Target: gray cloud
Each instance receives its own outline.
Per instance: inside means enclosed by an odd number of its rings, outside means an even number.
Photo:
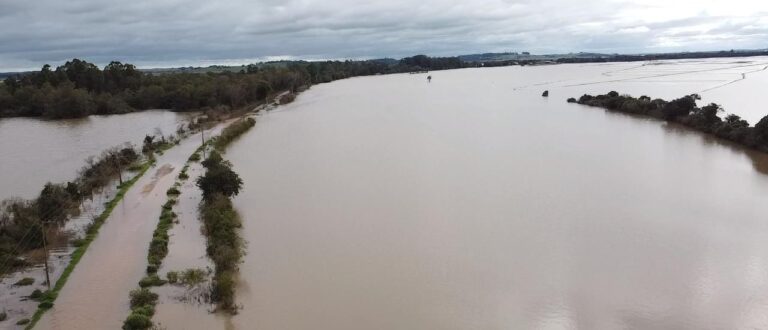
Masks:
[[[394,0],[363,3],[351,0],[256,0],[205,1],[201,0],[108,1],[100,0],[0,0],[0,71],[38,68],[45,63],[58,64],[75,56],[102,64],[115,60],[137,63],[141,66],[166,66],[223,63],[240,63],[272,57],[309,58],[346,58],[397,57],[415,54],[448,55],[492,51],[571,52],[580,51],[615,52],[645,52],[731,48],[768,48],[768,4],[747,0],[732,0],[725,4],[659,0],[604,0],[582,1],[560,0],[480,0],[470,1],[448,0]]]

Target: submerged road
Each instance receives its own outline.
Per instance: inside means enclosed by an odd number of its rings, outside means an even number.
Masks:
[[[64,330],[69,329],[119,329],[129,310],[129,291],[136,288],[138,281],[145,275],[147,249],[159,217],[162,205],[166,199],[166,192],[173,184],[179,172],[189,157],[201,143],[199,137],[191,136],[157,158],[156,166],[152,168],[129,190],[102,227],[98,236],[92,243],[59,295],[54,307],[45,314],[36,328]],[[225,125],[221,124],[205,132],[206,136],[217,135]]]

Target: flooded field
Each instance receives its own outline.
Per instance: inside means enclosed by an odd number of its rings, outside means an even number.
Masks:
[[[51,120],[32,118],[0,118],[0,152],[3,156],[0,167],[0,200],[11,197],[33,198],[38,194],[46,182],[59,183],[74,179],[88,157],[97,156],[104,150],[128,142],[140,147],[145,135],[162,134],[166,135],[175,134],[179,125],[189,118],[190,114],[158,110],[120,115],[100,116],[91,116],[79,119]]]
[[[565,103],[567,97],[611,91],[666,98],[701,92],[704,102],[717,102],[753,123],[768,112],[744,103],[766,80],[765,59],[727,60],[513,67],[432,72],[432,84],[422,74],[356,78],[315,86],[292,104],[261,117],[255,128],[232,146],[227,155],[245,181],[245,190],[234,200],[244,220],[243,236],[249,241],[237,296],[244,309],[231,320],[234,329],[620,329],[739,329],[768,327],[768,248],[767,156],[744,150],[671,124]],[[182,319],[169,329],[199,328]],[[550,90],[550,98],[540,97],[544,89]]]

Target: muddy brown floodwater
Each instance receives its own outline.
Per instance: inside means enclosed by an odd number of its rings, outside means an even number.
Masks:
[[[566,98],[592,92],[615,90],[668,98],[698,92],[741,75],[733,63],[721,62],[668,67],[678,75],[630,80],[635,64],[586,65],[473,69],[433,72],[430,84],[424,75],[393,75],[349,79],[315,86],[291,104],[260,117],[256,127],[231,146],[226,156],[246,183],[235,203],[244,220],[243,236],[248,240],[237,296],[243,310],[231,319],[231,328],[276,330],[417,329],[735,329],[768,328],[768,184],[766,155],[752,153],[662,122],[632,117],[564,102]],[[180,319],[168,329],[201,329],[191,321]],[[717,65],[731,68],[705,77],[703,70]],[[615,81],[618,74],[627,80],[598,84],[584,84],[599,79]],[[740,83],[749,84],[750,78],[727,86],[736,94]],[[540,97],[544,88],[550,91],[549,99]]]
[[[0,152],[3,156],[0,167],[0,200],[12,197],[35,198],[46,182],[59,183],[74,180],[77,173],[86,163],[86,158],[99,155],[106,149],[126,143],[131,143],[140,147],[145,135],[162,134],[166,135],[176,134],[176,129],[190,118],[194,113],[178,113],[161,110],[146,111],[121,115],[95,115],[84,118],[59,120],[47,120],[36,118],[0,118]]]

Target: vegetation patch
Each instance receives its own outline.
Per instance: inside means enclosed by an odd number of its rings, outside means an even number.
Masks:
[[[222,130],[221,134],[213,140],[213,145],[216,150],[222,151],[233,141],[254,126],[255,126],[256,120],[252,118],[248,117],[237,121],[231,124]]]
[[[41,290],[37,289],[36,289],[30,294],[29,298],[36,301],[40,301],[43,298],[44,294]]]
[[[145,288],[130,291],[130,304],[131,312],[124,322],[122,328],[124,330],[139,330],[150,329],[153,325],[151,318],[155,312],[155,306],[158,299],[158,295]]]
[[[708,133],[744,146],[768,152],[768,116],[764,117],[753,127],[746,121],[734,114],[730,114],[721,119],[718,113],[725,112],[720,105],[714,103],[701,107],[696,106],[696,101],[700,99],[699,95],[695,94],[690,95],[670,101],[659,99],[652,99],[646,95],[638,98],[627,95],[622,95],[612,90],[609,94],[593,96],[585,94],[578,99],[570,98],[568,102],[604,108],[609,110],[652,117],[681,124],[701,132]]]
[[[177,187],[173,186],[167,190],[167,195],[171,196],[172,195],[180,195],[181,193],[179,189]]]
[[[167,280],[167,282],[171,284],[176,284],[178,281],[178,272],[174,271],[170,271],[166,274]]]
[[[281,104],[281,105],[290,103],[294,101],[296,97],[296,94],[292,93],[286,93],[279,98],[278,103]]]
[[[167,281],[162,279],[156,274],[146,276],[139,281],[139,287],[144,288],[152,286],[161,286],[167,283]]]
[[[184,270],[181,274],[180,279],[180,283],[185,285],[192,286],[202,283],[206,280],[208,274],[205,270],[197,268],[189,268],[191,269]]]
[[[230,198],[238,194],[243,183],[239,175],[232,170],[231,163],[223,159],[215,149],[202,163],[206,170],[205,174],[197,179],[197,186],[202,190],[203,200],[200,206],[200,216],[204,226],[204,230],[207,240],[206,252],[213,262],[215,267],[210,296],[213,302],[217,304],[219,309],[231,312],[236,312],[235,296],[235,275],[243,254],[243,243],[238,231],[241,226],[240,217],[234,208]],[[221,136],[215,139],[214,146],[216,150],[224,150],[229,143],[253,126],[256,122],[251,118],[236,122],[224,129]]]
[[[163,206],[162,205],[161,214],[157,226],[153,233],[148,252],[148,260],[147,273],[150,274],[156,273],[160,266],[163,260],[168,255],[169,231],[173,225],[174,221],[177,216],[172,210],[172,206],[176,203],[176,199],[169,198]]]
[[[34,284],[35,280],[34,278],[26,277],[19,280],[15,283],[14,282],[13,286],[28,286]]]
[[[189,166],[190,165],[186,164],[185,165],[180,172],[178,176],[178,179],[184,181],[182,180],[186,180],[190,177],[189,176],[187,173]]]

